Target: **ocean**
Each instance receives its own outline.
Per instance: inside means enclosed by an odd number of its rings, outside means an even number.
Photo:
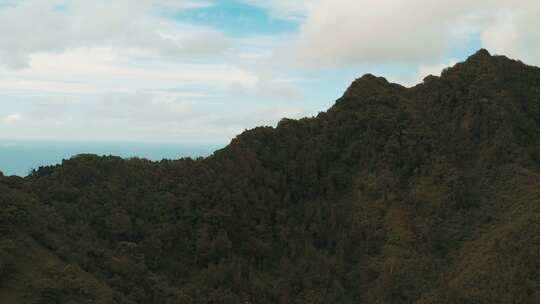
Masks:
[[[101,155],[113,155],[123,157],[138,157],[156,161],[164,159],[177,159],[183,157],[204,157],[210,155],[216,150],[224,147],[226,145],[159,143],[143,143],[89,142],[47,141],[5,140],[0,140],[0,170],[5,175],[11,175],[26,176],[34,169],[46,165],[52,165],[61,163],[63,159],[68,159],[77,154],[87,153]]]

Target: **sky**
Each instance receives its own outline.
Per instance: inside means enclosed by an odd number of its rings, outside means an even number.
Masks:
[[[244,130],[262,125],[274,126],[282,117],[297,118],[315,115],[328,109],[354,79],[366,73],[375,74],[406,86],[413,86],[429,74],[437,75],[445,67],[463,60],[480,48],[486,48],[493,54],[503,54],[534,65],[540,65],[540,36],[537,32],[540,0],[509,1],[505,0],[449,1],[421,0],[87,0],[0,0],[0,139],[16,139],[154,142],[224,144]]]

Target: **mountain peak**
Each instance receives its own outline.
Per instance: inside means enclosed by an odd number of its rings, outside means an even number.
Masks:
[[[489,51],[483,48],[482,48],[477,51],[477,52],[470,56],[469,56],[468,60],[482,58],[491,58],[492,56]]]
[[[443,79],[461,79],[471,84],[472,84],[476,81],[486,81],[488,78],[490,82],[495,82],[500,83],[505,77],[513,75],[515,71],[521,69],[526,66],[522,62],[516,61],[504,56],[496,56],[492,55],[485,49],[480,49],[477,52],[470,56],[463,62],[458,63],[452,67],[446,69],[442,72],[441,77]]]
[[[368,73],[353,81],[349,87],[344,94],[344,97],[362,96],[375,94],[376,93],[390,89],[403,88],[399,85],[388,82],[384,77],[379,77],[372,74]]]
[[[461,63],[456,65],[456,67],[463,66],[492,66],[495,62],[500,56],[495,56],[491,55],[489,51],[483,48],[468,57],[465,61]]]
[[[389,82],[383,77],[379,77],[374,75],[370,73],[367,73],[353,81],[352,85],[350,86],[384,86],[389,84]]]

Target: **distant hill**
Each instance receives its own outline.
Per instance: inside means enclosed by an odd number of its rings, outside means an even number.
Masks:
[[[146,160],[84,155],[64,161],[61,165],[40,168],[25,178],[0,176],[0,303],[380,303],[540,303],[540,69],[480,50],[466,61],[445,70],[440,77],[429,76],[420,84],[409,89],[369,74],[355,80],[333,107],[316,117],[297,120],[283,119],[276,128],[262,127],[243,132],[225,148],[204,159],[151,162]]]

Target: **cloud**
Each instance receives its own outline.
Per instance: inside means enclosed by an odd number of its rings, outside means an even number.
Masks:
[[[47,139],[113,141],[181,142],[194,143],[224,143],[244,130],[261,125],[274,125],[283,117],[297,118],[306,115],[301,104],[293,106],[286,103],[254,104],[247,104],[230,101],[223,105],[215,106],[213,97],[194,93],[158,92],[146,92],[144,93],[127,93],[105,94],[90,97],[85,95],[70,99],[54,94],[42,94],[38,97],[31,96],[17,102],[24,107],[24,122],[21,114],[7,116],[0,119],[1,123],[6,123],[0,130],[0,138],[31,139]]]
[[[254,84],[257,80],[256,76],[247,70],[224,63],[187,63],[180,61],[162,60],[159,56],[147,51],[134,49],[88,48],[74,49],[61,53],[37,53],[30,56],[31,67],[14,71],[0,68],[0,89],[4,92],[14,92],[25,94],[34,92],[74,94],[95,94],[113,92],[151,91],[190,85],[206,85],[212,87],[226,86],[239,84],[244,85]]]
[[[183,29],[174,31],[159,31],[158,35],[166,42],[171,44],[161,50],[163,55],[173,56],[182,56],[185,58],[189,58],[190,56],[199,57],[224,52],[232,47],[232,43],[224,34],[214,30],[202,28],[190,28],[184,27]]]
[[[202,24],[187,23],[164,15],[172,10],[188,14],[202,13],[199,9],[214,5],[214,1],[164,0],[113,1],[98,0],[24,0],[0,7],[0,79],[0,104],[5,114],[16,113],[5,117],[0,114],[0,138],[163,141],[208,142],[223,142],[246,128],[264,124],[274,124],[284,116],[294,116],[302,111],[302,95],[293,78],[273,56],[273,50],[285,40],[280,36],[266,35],[229,37],[219,30]],[[304,6],[299,4],[261,2],[257,4],[285,18],[304,14]]]
[[[442,56],[447,48],[450,34],[450,17],[461,12],[453,2],[448,4],[447,9],[440,7],[440,2],[432,1],[394,1],[384,0],[375,2],[367,0],[322,0],[309,16],[304,24],[300,35],[299,48],[309,64],[324,66],[344,65],[352,63],[379,63],[389,60],[420,60],[428,56]]]
[[[92,47],[104,47],[139,48],[156,51],[174,56],[197,56],[221,53],[229,47],[227,40],[220,32],[207,27],[184,24],[160,18],[161,11],[165,9],[193,9],[212,5],[208,2],[183,1],[147,0],[138,1],[118,0],[113,1],[99,0],[90,1],[76,0],[68,2],[57,0],[20,0],[14,5],[0,8],[0,64],[14,68],[28,67],[31,55],[41,52],[62,52],[71,48]]]
[[[454,52],[479,42],[494,53],[508,54],[532,63],[540,63],[540,38],[535,32],[540,3],[530,0],[515,2],[491,0],[441,2],[430,0],[297,0],[240,0],[264,9],[274,18],[288,20],[301,25],[298,33],[287,32],[239,35],[203,24],[204,18],[189,22],[189,17],[205,13],[204,9],[219,2],[211,0],[114,0],[35,0],[13,1],[9,5],[0,5],[0,102],[3,111],[0,115],[0,137],[17,138],[208,142],[223,142],[247,128],[259,125],[273,125],[284,116],[297,117],[316,112],[330,105],[332,99],[340,95],[351,79],[365,72],[376,73],[404,84],[413,84],[428,74],[437,74],[463,55]],[[176,11],[187,18],[174,19]],[[226,12],[234,17],[237,12]]]
[[[512,8],[507,10],[501,10],[497,12],[484,29],[481,34],[482,44],[491,51],[495,53],[503,54],[526,61],[531,64],[540,65],[540,37],[537,30],[538,26],[538,16],[540,13],[540,2],[536,1],[517,1],[512,3]]]
[[[537,23],[536,17],[540,12],[540,4],[535,0],[526,0],[514,2],[498,0],[487,0],[471,1],[457,0],[449,2],[426,0],[407,1],[403,0],[394,1],[388,0],[375,1],[369,0],[321,0],[310,13],[303,24],[297,43],[298,56],[308,65],[316,67],[331,67],[355,64],[395,62],[418,63],[441,61],[451,48],[457,48],[477,34],[482,37],[482,43],[498,52],[522,54],[529,57],[536,56],[540,43],[535,30]]]
[[[207,122],[210,129],[221,129],[227,132],[229,137],[237,135],[246,129],[261,126],[276,126],[278,122],[283,118],[297,119],[308,116],[311,114],[301,107],[284,104],[277,104],[270,107],[264,107],[243,113],[232,113],[225,115],[211,115],[207,117]]]
[[[455,58],[451,58],[442,63],[429,65],[423,65],[418,68],[418,75],[419,79],[422,79],[429,75],[438,76],[440,76],[443,70],[454,65],[459,61]]]
[[[131,123],[138,122],[144,124],[149,123],[158,124],[170,121],[182,121],[204,114],[196,107],[198,99],[204,99],[204,94],[200,97],[194,94],[184,94],[173,92],[146,92],[144,93],[125,93],[101,95],[93,98],[93,102],[89,102],[81,105],[81,109],[90,117],[99,117],[101,121],[116,122],[126,122]]]
[[[273,111],[277,108],[291,109],[287,103],[299,96],[291,87],[295,80],[284,78],[286,74],[272,74],[268,72],[251,71],[245,66],[221,62],[211,63],[205,62],[193,63],[171,60],[148,50],[109,48],[79,48],[57,53],[37,53],[30,56],[30,67],[18,70],[0,69],[0,105],[9,112],[20,113],[24,116],[24,123],[6,125],[0,129],[0,138],[104,140],[179,142],[215,142],[223,143],[248,127],[275,123],[280,120],[279,114],[296,113],[289,110]],[[302,108],[302,104],[296,104],[295,108]]]
[[[13,124],[20,120],[22,117],[22,115],[20,114],[12,114],[1,118],[0,121],[5,124]]]

